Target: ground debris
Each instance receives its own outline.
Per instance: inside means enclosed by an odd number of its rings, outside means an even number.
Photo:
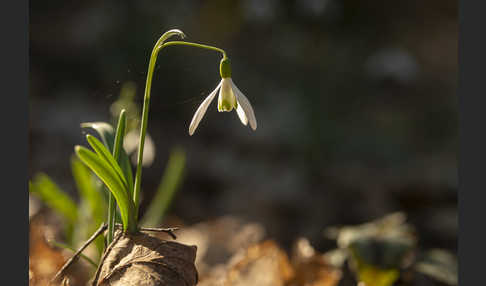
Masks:
[[[197,245],[197,249],[196,266],[201,280],[208,274],[217,271],[218,267],[225,265],[239,250],[244,249],[263,240],[265,233],[264,227],[260,224],[253,222],[248,222],[240,218],[232,216],[225,216],[214,220],[203,222],[190,226],[184,227],[177,231],[177,241],[189,245]],[[168,238],[167,234],[156,234],[159,238]]]
[[[133,234],[129,234],[118,232],[115,239],[104,254],[92,285],[143,285],[180,286],[196,285],[198,278],[197,271],[194,264],[196,255],[196,246],[189,246],[172,241],[160,240],[159,238],[142,233]]]
[[[204,286],[214,285],[221,286],[241,286],[245,285],[264,286],[270,285],[283,286],[336,286],[339,282],[341,278],[341,271],[327,263],[323,255],[312,250],[312,255],[309,251],[303,254],[299,254],[299,258],[293,254],[291,261],[285,251],[279,247],[275,241],[271,240],[266,240],[250,246],[237,252],[225,265],[221,265],[214,267],[210,273],[197,285]],[[307,250],[313,247],[308,245]],[[308,241],[301,238],[301,241]]]
[[[268,285],[285,285],[294,275],[294,271],[286,254],[273,240],[268,240],[258,244],[254,245],[236,254],[229,263],[229,268],[227,272],[224,286],[255,285],[261,286]]]
[[[340,269],[332,266],[324,255],[315,251],[306,238],[299,238],[294,245],[292,256],[292,263],[295,270],[295,275],[287,285],[288,286],[334,286],[339,284],[342,274]]]
[[[42,286],[49,285],[49,281],[65,262],[66,258],[61,250],[51,247],[46,240],[46,234],[54,232],[51,226],[46,224],[44,216],[40,215],[36,215],[31,217],[29,225],[29,237],[29,286],[35,286],[39,285]],[[71,281],[70,285],[82,285],[87,282],[86,273],[82,267],[78,267],[74,270],[81,275],[68,275]]]

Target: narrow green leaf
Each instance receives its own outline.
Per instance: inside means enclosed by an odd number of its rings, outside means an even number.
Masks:
[[[81,128],[91,128],[97,132],[106,148],[112,153],[115,139],[115,132],[113,127],[109,123],[103,122],[87,122],[81,124]],[[125,150],[123,148],[121,151],[121,163],[119,164],[124,174],[127,181],[130,197],[132,197],[133,187],[134,184],[132,167],[128,156]],[[120,215],[117,210],[115,220],[120,223]],[[106,198],[107,202],[109,200],[109,196],[107,194]]]
[[[64,229],[67,241],[73,242],[73,234],[74,226],[79,216],[77,207],[74,201],[64,192],[45,174],[40,173],[34,177],[33,182],[29,184],[29,191],[40,199],[50,208],[64,219],[65,223],[65,227]]]
[[[115,142],[113,152],[113,156],[116,162],[119,162],[121,157],[121,150],[123,150],[123,141],[126,131],[126,110],[122,109],[120,113],[115,138]]]
[[[76,146],[75,151],[80,160],[88,166],[105,184],[112,193],[116,200],[119,207],[124,228],[126,230],[134,231],[136,227],[134,212],[135,207],[131,199],[127,195],[127,191],[117,172],[105,161],[103,160],[93,152],[82,146]]]
[[[81,128],[91,128],[95,130],[99,135],[103,143],[110,153],[113,153],[113,149],[115,138],[115,130],[111,124],[104,122],[86,122],[81,124]],[[127,181],[130,192],[133,192],[133,183],[134,185],[133,176],[133,172],[129,158],[125,150],[123,148],[120,153],[121,159],[121,163],[119,164],[124,174]]]
[[[104,220],[106,215],[105,209],[106,205],[104,195],[107,193],[111,195],[110,190],[104,190],[106,187],[100,184],[94,173],[79,160],[76,156],[71,156],[71,168],[73,177],[80,195],[81,200],[78,209],[78,223],[75,230],[74,239],[76,239],[75,244],[80,241],[85,241],[91,233],[93,233]],[[101,255],[104,249],[104,244],[103,237],[100,236],[93,242],[98,250],[98,254]]]
[[[117,163],[121,162],[120,161],[120,152],[123,148],[123,139],[125,135],[126,119],[126,110],[122,109],[120,113],[116,131],[115,142],[113,152],[113,156]],[[109,197],[108,218],[108,227],[107,244],[110,244],[112,242],[114,234],[115,214],[116,209],[113,197],[111,196]],[[127,196],[129,196],[129,187],[127,190]]]
[[[160,225],[181,182],[183,177],[185,164],[185,153],[182,149],[176,148],[171,153],[162,179],[156,193],[143,218],[142,225],[150,227],[156,227]]]
[[[130,197],[132,197],[133,193],[134,186],[133,173],[131,164],[128,156],[125,150],[122,148],[120,156],[121,156],[120,161],[119,159],[120,166],[124,174],[127,181]]]
[[[101,224],[104,220],[105,214],[105,199],[104,199],[100,188],[95,184],[93,176],[95,176],[91,172],[77,157],[73,156],[71,159],[71,164],[72,174],[78,190],[82,201],[86,202],[89,207],[91,216],[94,221],[95,228]]]
[[[93,136],[88,134],[86,137],[88,142],[100,158],[101,159],[105,161],[114,170],[120,179],[124,186],[125,191],[126,190],[128,189],[128,185],[125,177],[121,168],[113,156],[110,152],[97,138]]]
[[[39,198],[48,206],[72,224],[76,223],[77,217],[77,207],[74,201],[53,182],[47,175],[43,173],[39,173],[34,177],[33,181],[30,185],[29,191],[35,195]]]

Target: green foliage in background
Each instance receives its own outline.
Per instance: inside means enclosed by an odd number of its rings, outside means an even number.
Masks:
[[[446,251],[442,250],[426,251],[423,255],[417,246],[417,236],[414,227],[406,221],[406,213],[396,212],[360,225],[333,227],[327,228],[325,232],[326,236],[337,241],[339,248],[325,254],[329,261],[334,261],[334,266],[341,268],[345,266],[344,261],[346,260],[357,281],[368,286],[393,286],[401,276],[402,271],[406,269],[413,269],[437,280],[452,286],[457,285],[457,262],[454,256]]]
[[[183,178],[186,158],[185,152],[179,148],[175,148],[170,154],[166,169],[162,177],[162,179],[156,193],[149,206],[142,220],[141,226],[154,227],[158,226],[162,223],[174,196]]]
[[[68,240],[72,240],[72,235],[74,227],[78,219],[78,211],[75,202],[65,193],[59,188],[60,187],[44,173],[38,173],[29,185],[29,191],[37,196],[43,201],[52,209],[62,217],[63,217],[66,224],[66,236]]]
[[[80,200],[79,205],[65,192],[47,175],[43,173],[37,174],[29,185],[29,189],[30,193],[37,197],[62,218],[65,223],[65,234],[67,245],[74,248],[80,243],[87,239],[99,226],[104,221],[105,215],[105,208],[106,202],[102,194],[101,186],[96,176],[74,156],[71,159],[71,169],[77,188]],[[99,256],[104,248],[103,238],[99,237],[94,242],[98,251]]]

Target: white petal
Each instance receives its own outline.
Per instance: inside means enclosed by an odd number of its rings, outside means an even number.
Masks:
[[[238,110],[241,106],[249,122],[252,129],[256,131],[257,125],[256,118],[252,107],[249,101],[246,97],[236,86],[232,81],[233,80],[229,79],[231,82],[232,87],[235,92],[235,95],[238,103],[238,107],[237,111],[239,116],[241,121],[240,111],[239,113]]]
[[[221,81],[217,86],[201,104],[196,111],[191,121],[189,128],[189,135],[192,135],[206,112],[209,105],[215,97],[216,94],[221,85]]]
[[[248,118],[246,116],[244,111],[241,106],[241,104],[238,104],[238,106],[236,110],[237,113],[242,123],[242,124],[246,126],[248,122]]]
[[[231,79],[229,78],[223,78],[221,82],[221,87],[219,91],[218,102],[218,111],[220,112],[224,112],[222,111],[228,112],[232,110],[236,104],[237,101],[232,88]]]
[[[127,133],[124,138],[123,141],[123,147],[128,155],[132,153],[137,149],[139,142],[139,130],[137,129],[138,130],[133,130]]]
[[[123,142],[123,147],[129,156],[131,153],[131,159],[133,164],[137,165],[138,156],[138,152],[137,148],[138,148],[140,138],[139,137],[139,130],[132,130],[125,135]],[[149,134],[147,132],[145,139],[144,152],[142,160],[142,164],[145,168],[149,166],[153,163],[155,156],[155,146]]]

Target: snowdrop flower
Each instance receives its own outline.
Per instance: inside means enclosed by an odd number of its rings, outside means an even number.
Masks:
[[[249,101],[243,93],[236,87],[231,78],[231,69],[229,59],[224,56],[220,63],[220,74],[222,79],[217,86],[201,104],[196,111],[189,126],[189,135],[192,135],[206,112],[209,104],[213,101],[219,89],[218,104],[218,112],[230,112],[234,107],[240,120],[245,126],[249,123],[252,129],[256,131],[257,124],[253,109]]]

